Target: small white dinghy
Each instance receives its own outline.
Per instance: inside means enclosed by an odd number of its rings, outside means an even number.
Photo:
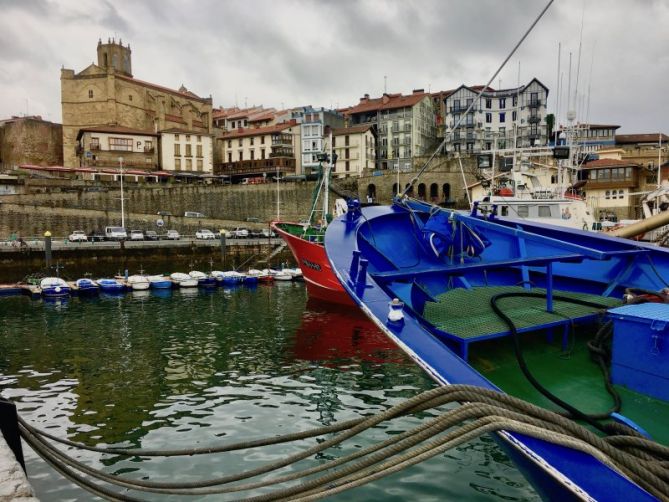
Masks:
[[[190,276],[189,274],[177,272],[171,274],[170,277],[179,287],[184,288],[193,288],[198,286],[198,279]]]

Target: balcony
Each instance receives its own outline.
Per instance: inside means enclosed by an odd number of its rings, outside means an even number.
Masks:
[[[531,123],[538,123],[541,121],[541,117],[537,115],[538,116],[531,116],[528,118],[528,122]]]
[[[264,173],[274,173],[278,168],[284,173],[295,173],[295,159],[277,158],[268,159],[250,160],[224,163],[216,165],[216,174],[237,175],[245,174],[254,175],[261,175]]]
[[[528,105],[530,108],[534,108],[538,107],[542,104],[540,99],[531,99],[528,104]]]
[[[467,109],[469,105],[456,105],[458,106],[453,106],[449,108],[449,112],[452,113],[463,113],[468,110]],[[476,111],[478,107],[474,106],[473,106],[470,111],[471,112]]]

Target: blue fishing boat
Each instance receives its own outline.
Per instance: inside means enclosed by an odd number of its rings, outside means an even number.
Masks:
[[[112,294],[116,294],[124,292],[126,288],[124,284],[117,279],[109,278],[101,278],[96,281],[99,286],[101,291],[105,293]]]
[[[208,275],[200,271],[191,271],[189,273],[190,277],[197,280],[198,287],[210,288],[214,288],[218,285],[215,277],[211,275]]]
[[[669,440],[669,302],[669,250],[649,244],[569,228],[495,216],[449,210],[401,196],[390,206],[361,207],[356,200],[349,202],[349,212],[332,223],[325,234],[325,247],[331,266],[347,292],[380,329],[442,385],[464,384],[511,395],[570,416],[576,425],[615,445],[631,437],[644,443],[642,455],[656,450],[667,456]],[[633,459],[624,466],[607,453],[569,446],[549,438],[502,429],[493,436],[545,499],[650,500],[669,497],[667,466],[653,456]],[[654,484],[643,477],[653,461],[664,466],[653,472],[662,478]],[[627,451],[619,455],[629,460]],[[620,436],[609,436],[614,429]]]
[[[97,282],[87,278],[80,278],[75,281],[76,288],[79,295],[94,295],[99,293],[100,287]]]
[[[169,277],[162,275],[152,275],[147,277],[149,283],[150,289],[172,289],[173,284]]]
[[[69,286],[66,281],[59,277],[46,277],[40,281],[40,287],[42,296],[46,298],[53,298],[66,297],[70,295],[71,288]]]

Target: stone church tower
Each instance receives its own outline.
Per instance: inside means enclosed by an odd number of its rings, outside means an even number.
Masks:
[[[130,45],[124,47],[120,38],[118,44],[112,40],[108,40],[107,44],[103,44],[101,40],[98,41],[97,50],[98,66],[110,72],[122,74],[128,77],[132,78],[131,65],[131,52]]]
[[[202,98],[182,86],[177,90],[133,78],[130,46],[124,46],[122,42],[111,39],[107,43],[97,42],[97,64],[92,63],[79,73],[63,68],[61,72],[61,95],[63,130],[63,164],[67,167],[77,167],[82,165],[82,153],[77,137],[82,129],[94,127],[110,127],[128,129],[139,135],[143,132],[154,134],[164,130],[179,129],[194,135],[212,135],[212,97]]]

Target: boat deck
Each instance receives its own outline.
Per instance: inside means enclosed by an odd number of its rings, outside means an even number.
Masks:
[[[429,302],[425,304],[424,318],[437,328],[442,336],[448,340],[460,350],[460,356],[467,361],[470,344],[481,341],[506,336],[510,334],[507,324],[493,311],[490,302],[492,297],[504,293],[517,293],[528,292],[546,294],[546,290],[539,288],[528,289],[518,286],[489,286],[491,287],[456,288],[436,296],[436,302]],[[512,297],[499,299],[498,305],[502,311],[512,319],[519,333],[534,331],[562,328],[563,347],[570,328],[573,324],[594,321],[600,314],[601,309],[558,300],[553,300],[553,312],[546,311],[547,303],[545,298]],[[591,294],[554,291],[554,294],[604,305],[608,307],[620,306],[622,302],[618,299]]]
[[[600,413],[608,410],[614,403],[604,387],[604,378],[597,364],[592,362],[585,342],[595,334],[584,331],[570,338],[566,352],[558,343],[547,343],[542,337],[522,336],[522,348],[524,357],[530,370],[540,383],[554,394],[582,411],[589,413]],[[498,339],[476,345],[471,352],[471,364],[485,377],[507,393],[549,409],[558,409],[555,405],[533,387],[520,370],[509,339]],[[669,445],[669,403],[630,390],[622,386],[614,385],[621,397],[622,405],[621,414],[629,418],[649,432],[653,439],[665,445]]]

